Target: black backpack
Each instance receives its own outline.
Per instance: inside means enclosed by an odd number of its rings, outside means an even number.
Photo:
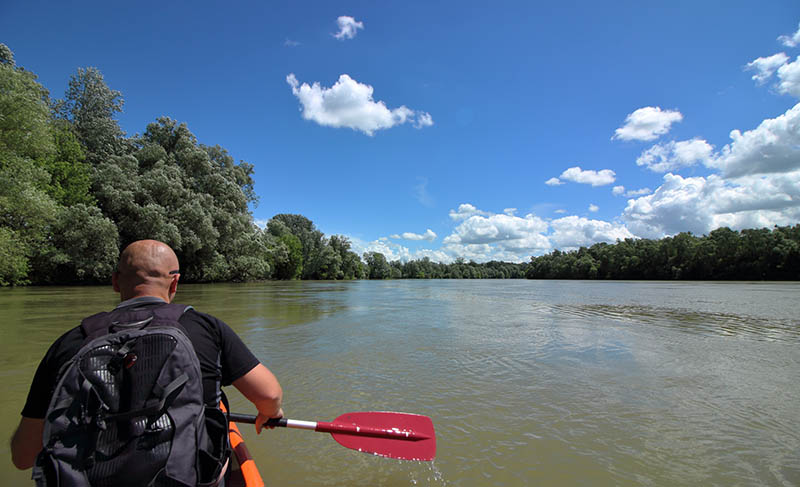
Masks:
[[[200,365],[193,347],[178,319],[189,307],[177,303],[138,308],[126,308],[97,314],[84,319],[81,325],[87,338],[78,353],[62,367],[45,419],[42,449],[32,475],[38,486],[155,487],[214,486],[229,455],[226,417],[219,409],[204,406]]]

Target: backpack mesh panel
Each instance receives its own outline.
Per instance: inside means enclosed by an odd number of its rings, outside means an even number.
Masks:
[[[133,341],[98,347],[85,355],[81,364],[85,377],[92,383],[101,399],[108,407],[110,413],[125,412],[145,407],[148,399],[154,398],[153,390],[165,362],[178,344],[172,336],[165,334],[142,335]],[[174,432],[174,424],[169,415],[165,414],[158,418],[141,417],[125,420],[106,422],[106,428],[97,430],[95,462],[87,473],[93,484],[99,487],[136,486],[148,484],[165,465],[171,449]],[[129,354],[134,354],[137,360],[129,368],[125,368],[125,356]],[[133,469],[127,464],[134,456],[141,465]],[[126,343],[130,350],[126,353],[118,352]],[[120,472],[127,472],[121,477]]]

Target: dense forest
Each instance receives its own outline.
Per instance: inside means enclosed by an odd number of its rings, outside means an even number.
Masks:
[[[383,254],[370,251],[359,257],[345,236],[326,236],[306,217],[294,214],[276,214],[263,229],[254,224],[250,208],[258,202],[253,187],[254,166],[244,161],[236,162],[223,147],[200,144],[186,125],[163,116],[147,126],[142,133],[127,137],[115,118],[125,104],[121,93],[108,87],[96,68],[79,69],[72,75],[63,99],[53,99],[34,74],[17,65],[10,48],[0,43],[0,285],[108,282],[121,248],[137,239],[154,238],[169,244],[180,258],[182,280],[192,282],[246,281],[270,279],[509,278],[664,279],[800,279],[800,226],[737,232],[724,228],[700,238],[685,233],[659,241],[630,239],[614,244],[599,244],[573,252],[554,252],[522,264],[499,262],[476,263],[459,260],[449,264],[420,260],[388,262]]]
[[[770,229],[746,230],[738,232],[725,227],[712,231],[706,236],[698,237],[686,232],[660,240],[628,239],[612,244],[601,243],[571,252],[554,251],[549,254],[532,258],[525,276],[531,279],[626,279],[757,280],[800,280],[800,225]]]

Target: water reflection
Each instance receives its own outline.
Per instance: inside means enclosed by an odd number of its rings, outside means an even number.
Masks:
[[[574,316],[583,319],[611,319],[625,322],[637,326],[653,325],[667,327],[689,333],[707,336],[730,336],[756,340],[783,341],[796,343],[800,342],[800,320],[789,320],[782,318],[767,318],[756,316],[716,312],[705,312],[688,309],[633,305],[607,305],[592,304],[588,305],[553,305],[554,312],[568,316]]]

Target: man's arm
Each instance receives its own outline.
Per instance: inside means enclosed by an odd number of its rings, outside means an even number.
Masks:
[[[282,400],[282,389],[276,377],[263,365],[259,363],[252,369],[243,376],[233,382],[232,385],[238,389],[242,394],[256,406],[258,413],[255,425],[257,433],[260,433],[263,424],[270,418],[279,418],[283,417],[283,412],[281,408]]]
[[[34,418],[29,418],[23,416],[20,421],[19,425],[11,440],[12,462],[18,469],[23,470],[33,467],[38,453],[43,449],[42,439],[44,424],[44,419]]]

